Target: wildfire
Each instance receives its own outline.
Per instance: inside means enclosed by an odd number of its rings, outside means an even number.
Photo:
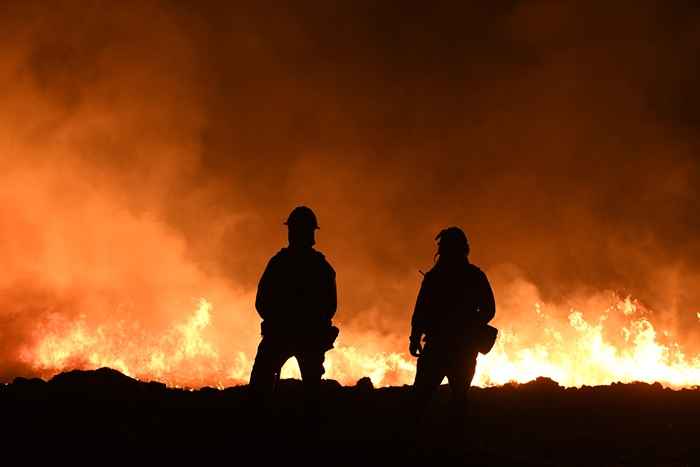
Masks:
[[[226,368],[213,344],[203,337],[202,331],[209,326],[212,304],[203,298],[198,302],[195,312],[185,323],[177,324],[157,339],[148,339],[147,334],[136,325],[129,326],[121,321],[112,326],[98,326],[93,332],[89,332],[82,316],[76,323],[68,324],[57,318],[47,325],[48,329],[40,329],[38,333],[44,333],[34,348],[22,350],[21,359],[29,363],[41,373],[52,373],[70,368],[95,368],[105,366],[114,368],[128,375],[142,379],[162,380],[175,385],[196,385],[215,384],[224,379],[241,380],[247,371],[248,360],[242,366],[240,358],[229,365],[228,378],[223,378]]]
[[[527,382],[539,376],[547,376],[566,386],[596,385],[630,381],[659,382],[674,389],[700,384],[700,355],[688,356],[678,344],[670,340],[671,333],[664,331],[661,337],[650,321],[650,312],[629,298],[617,301],[600,313],[596,319],[586,319],[584,311],[571,309],[566,321],[548,315],[546,307],[539,303],[533,305],[528,327],[521,323],[502,328],[494,348],[487,356],[480,355],[474,384],[480,386],[498,385],[510,382]],[[42,374],[51,374],[67,369],[109,366],[136,378],[162,380],[172,385],[199,386],[221,386],[246,382],[252,363],[252,355],[245,352],[216,346],[205,337],[204,331],[211,326],[213,305],[201,298],[189,319],[174,326],[158,338],[149,338],[144,331],[121,322],[111,326],[103,325],[90,330],[83,317],[71,323],[55,318],[37,330],[39,336],[34,347],[23,349],[21,358]],[[326,377],[335,379],[344,384],[351,384],[366,375],[378,386],[411,384],[415,370],[414,360],[400,352],[368,352],[360,346],[344,345],[342,341],[326,357]],[[283,377],[299,377],[296,365],[287,364],[283,370]]]
[[[519,346],[518,336],[511,330],[503,331],[494,350],[486,356],[481,356],[475,381],[479,385],[503,384],[510,381],[525,382],[540,376],[547,376],[566,386],[597,385],[631,381],[660,382],[666,386],[678,388],[700,384],[700,354],[689,360],[677,342],[664,344],[659,341],[655,328],[646,317],[633,318],[626,324],[617,329],[621,343],[617,344],[606,338],[605,324],[611,312],[620,311],[624,317],[634,317],[637,313],[637,307],[629,298],[603,312],[596,322],[585,321],[582,311],[572,310],[568,317],[568,327],[560,323],[550,322],[542,329],[545,337],[542,342],[530,347]]]

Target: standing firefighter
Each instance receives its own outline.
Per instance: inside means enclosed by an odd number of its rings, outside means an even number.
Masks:
[[[315,230],[319,228],[315,214],[309,207],[301,206],[293,210],[285,223],[288,228],[288,247],[281,249],[269,262],[259,282],[255,306],[262,320],[261,329],[262,339],[258,348],[250,379],[250,387],[253,395],[259,403],[273,392],[282,366],[292,355],[297,360],[305,389],[307,415],[313,417],[318,416],[319,393],[325,352],[331,348],[339,330],[330,324],[337,307],[335,272],[322,254],[314,249],[315,239]]]
[[[495,338],[495,328],[486,325],[495,315],[494,296],[486,275],[468,260],[469,244],[463,231],[457,227],[450,227],[441,231],[437,236],[438,247],[436,264],[425,276],[420,288],[412,319],[409,351],[412,356],[418,357],[414,386],[418,415],[422,416],[433,392],[437,389],[444,377],[448,377],[454,408],[453,414],[459,418],[465,415],[468,389],[474,376],[478,351],[487,352]],[[421,343],[424,339],[425,348]]]

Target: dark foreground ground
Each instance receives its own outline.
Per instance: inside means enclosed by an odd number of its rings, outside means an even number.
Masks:
[[[81,454],[93,449],[101,453],[101,460],[127,454],[136,463],[150,455],[160,463],[171,461],[214,459],[225,465],[485,465],[700,465],[700,389],[675,391],[643,383],[564,389],[546,378],[522,385],[484,389],[472,388],[472,406],[468,426],[457,430],[452,426],[446,386],[436,396],[429,418],[418,428],[412,422],[409,387],[373,389],[367,379],[354,387],[342,387],[333,381],[325,381],[323,391],[324,416],[320,433],[307,430],[299,407],[302,401],[301,384],[290,379],[281,383],[276,404],[268,414],[250,413],[244,386],[218,390],[209,388],[193,391],[166,388],[163,384],[139,382],[107,368],[95,371],[75,371],[58,375],[48,382],[18,378],[11,384],[0,387],[0,408],[3,444],[9,448],[22,446],[24,455],[66,456],[82,464]],[[36,448],[27,452],[27,444]]]

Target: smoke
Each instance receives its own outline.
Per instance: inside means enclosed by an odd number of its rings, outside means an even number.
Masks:
[[[191,180],[201,152],[200,136],[205,121],[203,105],[198,101],[194,68],[196,60],[190,45],[173,18],[159,6],[125,9],[97,2],[90,5],[70,4],[46,14],[41,6],[16,8],[7,18],[25,19],[4,29],[6,49],[3,57],[2,168],[0,234],[2,274],[0,376],[5,380],[18,374],[35,373],[22,356],[34,354],[35,347],[46,335],[79,322],[88,333],[128,325],[130,330],[121,339],[163,335],[197,309],[199,300],[205,296],[226,312],[216,320],[221,334],[236,334],[241,349],[250,352],[255,339],[254,327],[240,327],[250,293],[216,275],[204,273],[182,232],[166,218],[182,198],[194,199],[208,188]],[[198,220],[211,225],[214,232],[220,219],[209,219],[205,214]],[[66,365],[86,363],[66,361]]]
[[[402,351],[420,275],[432,262],[435,234],[446,225],[462,225],[471,241],[473,261],[487,271],[497,293],[497,326],[527,327],[526,311],[541,299],[562,309],[598,305],[610,291],[635,297],[655,312],[656,323],[673,331],[685,346],[697,339],[700,304],[697,131],[700,97],[696,88],[700,42],[696,6],[690,3],[623,2],[603,7],[583,2],[516,2],[493,5],[326,3],[271,7],[209,2],[64,2],[49,9],[41,3],[5,3],[0,22],[0,118],[0,264],[0,379],[39,372],[23,358],[57,321],[98,329],[106,323],[132,323],[149,343],[187,321],[204,297],[212,304],[211,325],[204,330],[223,360],[253,353],[258,329],[251,297],[267,258],[285,243],[284,216],[298,203],[315,208],[321,225],[317,242],[337,270],[343,343],[368,351]]]

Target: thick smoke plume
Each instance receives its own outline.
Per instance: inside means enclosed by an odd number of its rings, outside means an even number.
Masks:
[[[117,365],[119,352],[143,355],[151,376],[191,384],[216,384],[244,380],[257,340],[258,322],[251,303],[255,285],[268,257],[285,244],[284,217],[298,203],[314,207],[322,224],[317,244],[337,269],[344,354],[331,362],[330,375],[354,377],[349,360],[371,373],[379,364],[372,355],[404,351],[411,309],[423,270],[431,266],[436,231],[449,225],[462,225],[472,242],[472,258],[491,278],[498,302],[497,325],[534,347],[539,343],[529,313],[545,302],[553,320],[569,324],[571,308],[581,310],[589,321],[620,298],[632,296],[635,309],[653,310],[644,315],[692,357],[698,350],[700,300],[699,141],[700,22],[693,3],[620,2],[602,7],[586,2],[504,2],[496,6],[410,2],[378,6],[371,2],[322,2],[271,8],[202,2],[63,2],[48,7],[41,2],[6,2],[0,15],[0,174],[0,379],[53,372],[58,367]],[[411,370],[397,355],[385,383],[404,382]],[[614,342],[623,324],[606,329]]]

